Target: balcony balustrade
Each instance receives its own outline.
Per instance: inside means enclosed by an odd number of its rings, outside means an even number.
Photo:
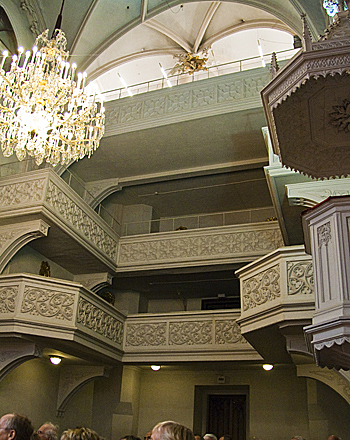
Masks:
[[[242,336],[236,321],[240,314],[239,310],[205,311],[192,312],[130,315],[126,317],[115,308],[96,295],[79,284],[61,280],[25,274],[0,276],[0,332],[2,337],[21,337],[44,347],[51,347],[74,355],[78,353],[90,359],[105,359],[109,363],[122,360],[126,362],[194,360],[260,360],[261,358]]]
[[[252,331],[286,321],[302,322],[311,322],[315,308],[315,300],[312,258],[304,252],[304,246],[291,246],[278,249],[235,272],[240,277],[241,289],[241,316],[239,321],[243,335]]]

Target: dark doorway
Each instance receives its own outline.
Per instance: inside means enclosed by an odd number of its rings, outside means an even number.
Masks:
[[[230,435],[233,440],[246,440],[246,395],[210,395],[209,393],[208,398],[207,432],[216,434],[218,438],[224,435]]]

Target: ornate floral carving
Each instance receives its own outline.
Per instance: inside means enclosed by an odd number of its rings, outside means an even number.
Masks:
[[[73,294],[64,293],[46,289],[25,287],[21,308],[21,313],[27,313],[31,315],[37,315],[49,318],[56,318],[56,319],[72,321],[73,317],[73,310],[75,295]]]
[[[165,114],[166,112],[166,97],[164,96],[165,97],[160,97],[156,99],[148,99],[144,101],[144,109],[143,116],[146,118],[158,117]]]
[[[331,227],[330,222],[328,222],[323,225],[317,228],[318,244],[318,245],[320,249],[323,245],[327,245],[330,241],[332,237],[331,236]]]
[[[77,322],[90,329],[110,340],[118,344],[121,344],[123,339],[123,329],[124,323],[107,313],[90,302],[80,297],[79,301]]]
[[[280,296],[280,269],[278,264],[264,271],[244,281],[243,286],[243,307],[244,311],[256,307],[269,301],[272,301]]]
[[[345,132],[349,132],[350,120],[350,101],[346,99],[344,99],[342,105],[333,106],[334,111],[329,114],[329,115],[331,119],[331,124],[335,126],[338,130],[342,130]]]
[[[196,93],[192,95],[192,106],[195,108],[206,107],[206,106],[214,104],[216,100],[215,88],[214,86],[212,87],[204,87],[206,88],[196,90]]]
[[[1,287],[0,290],[0,313],[13,313],[15,310],[15,305],[18,293],[19,287],[20,286],[15,286],[11,287]]]
[[[20,6],[21,9],[27,11],[28,14],[31,20],[30,30],[35,36],[35,37],[39,35],[41,31],[39,28],[39,19],[38,17],[35,9],[29,0],[22,0]]]
[[[169,345],[196,345],[211,344],[213,340],[212,330],[213,330],[213,321],[200,321],[198,322],[190,321],[188,322],[170,322],[169,327]]]
[[[197,236],[188,236],[180,238],[167,238],[155,240],[149,240],[147,237],[144,241],[129,243],[122,243],[120,247],[120,257],[119,262],[124,264],[129,263],[163,261],[163,260],[176,259],[199,258],[208,256],[217,257],[225,255],[230,256],[236,253],[257,252],[265,253],[274,250],[283,244],[280,233],[277,229],[269,230],[264,229],[245,232],[220,233]]]
[[[215,344],[232,344],[241,342],[242,343],[246,343],[246,341],[241,334],[241,331],[239,326],[235,320],[217,320],[215,323]]]
[[[109,257],[114,260],[116,259],[116,250],[117,244],[115,240],[100,226],[81,208],[66,195],[60,188],[50,181],[46,202],[50,204],[55,211],[64,218],[71,223],[71,225],[81,232],[84,236]]]
[[[119,113],[119,117],[120,123],[128,123],[140,120],[142,117],[142,113],[143,108],[142,107],[142,103],[138,102],[139,103],[134,103],[127,105],[124,104],[120,109]]]
[[[166,345],[166,329],[167,325],[164,321],[163,323],[127,324],[126,333],[126,346],[162,346]]]
[[[191,95],[190,91],[186,90],[188,91],[184,91],[181,93],[176,93],[169,95],[167,99],[168,111],[170,113],[175,113],[180,112],[187,111],[191,109]]]
[[[187,120],[189,112],[202,112],[204,108],[214,114],[221,112],[223,107],[226,109],[228,104],[234,107],[235,101],[241,101],[245,99],[254,97],[259,98],[261,88],[269,82],[270,78],[268,72],[256,74],[257,73],[248,71],[243,75],[226,75],[219,78],[210,79],[205,82],[199,82],[189,87],[174,89],[170,93],[159,91],[157,98],[150,94],[143,94],[136,97],[137,101],[133,104],[129,104],[118,100],[106,103],[106,135],[108,136],[121,131],[128,131],[130,128],[130,123],[144,126],[150,124],[152,125],[162,123],[169,117],[181,118],[181,113]]]
[[[312,262],[287,262],[288,290],[288,295],[303,294],[314,294],[314,283],[313,266]]]
[[[16,205],[37,202],[41,200],[43,196],[44,185],[45,183],[45,179],[37,179],[24,182],[15,183],[7,184],[0,186],[0,207],[14,206]]]
[[[12,239],[15,235],[14,231],[8,231],[10,232],[6,232],[0,235],[0,250],[4,247],[5,243]]]

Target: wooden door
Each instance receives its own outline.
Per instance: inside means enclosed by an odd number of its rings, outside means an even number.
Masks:
[[[207,432],[215,434],[219,438],[224,435],[230,435],[233,440],[246,440],[246,395],[208,395],[208,407],[207,428]]]

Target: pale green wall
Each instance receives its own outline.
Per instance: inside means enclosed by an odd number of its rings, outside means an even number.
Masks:
[[[39,253],[27,245],[18,251],[14,257],[10,261],[4,269],[3,274],[26,273],[38,275],[40,270],[42,260],[43,261],[48,261],[49,265],[50,265],[51,275],[52,278],[64,279],[64,280],[73,281],[73,274],[63,268]]]
[[[111,436],[113,412],[119,400],[121,377],[121,367],[112,369],[108,378],[99,378],[94,382],[90,382],[83,386],[72,398],[68,403],[63,417],[56,417],[58,388],[59,384],[60,366],[53,366],[48,359],[41,358],[27,361],[19,366],[0,381],[0,415],[11,412],[17,412],[28,416],[36,429],[47,420],[59,425],[61,434],[66,428],[73,428],[77,426],[86,426],[96,430],[101,435],[109,440]]]
[[[58,369],[51,368],[49,364],[42,359],[33,359],[22,364],[0,381],[0,414],[12,412],[17,412],[27,415],[32,421],[36,429],[43,421],[52,420],[55,424],[58,420],[56,416],[56,408],[59,373]]]
[[[227,385],[248,385],[250,389],[249,400],[249,410],[250,438],[276,440],[289,439],[296,434],[309,438],[306,378],[297,378],[294,367],[277,367],[270,372],[266,372],[260,367],[251,368],[247,367],[228,371],[167,371],[166,367],[157,372],[146,370],[142,372],[140,400],[139,427],[138,433],[140,437],[158,422],[166,420],[174,420],[193,428],[194,385],[217,385],[217,375],[225,375]],[[225,385],[218,385],[219,388]]]

